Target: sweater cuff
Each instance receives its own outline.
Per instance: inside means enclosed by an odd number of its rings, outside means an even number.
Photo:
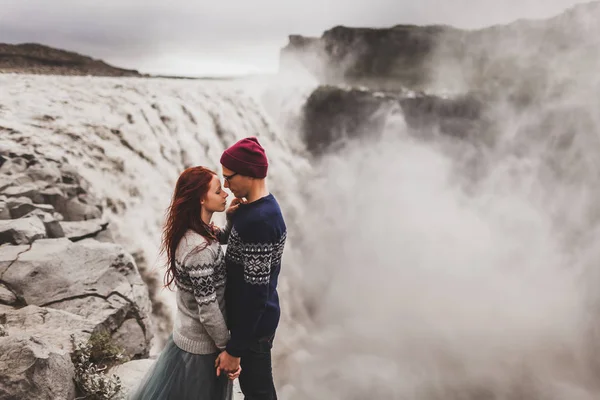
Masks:
[[[234,357],[241,357],[245,350],[245,346],[241,345],[238,343],[232,343],[232,341],[231,341],[226,345],[226,350],[228,354]]]

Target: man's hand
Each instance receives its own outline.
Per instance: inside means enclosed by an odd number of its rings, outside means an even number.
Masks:
[[[219,377],[222,371],[229,373],[235,374],[240,368],[240,357],[234,357],[230,355],[224,350],[217,358],[215,361],[216,373]]]
[[[247,203],[247,199],[234,198],[231,202],[229,206],[226,210],[226,217],[229,221],[230,220],[232,216],[237,210],[239,208],[240,204],[244,204]]]

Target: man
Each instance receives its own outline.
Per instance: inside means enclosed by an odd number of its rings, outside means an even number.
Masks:
[[[227,274],[225,297],[228,325],[231,335],[225,351],[221,353],[216,361],[217,373],[236,371],[241,364],[240,386],[246,400],[277,400],[271,368],[271,350],[280,315],[280,311],[277,284],[286,237],[286,226],[279,206],[274,196],[268,192],[265,180],[267,175],[268,161],[264,150],[255,137],[240,140],[225,151],[221,158],[225,186],[235,195],[235,213],[230,213],[229,232],[225,259]]]

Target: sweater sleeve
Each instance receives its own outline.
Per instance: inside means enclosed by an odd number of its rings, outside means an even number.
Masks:
[[[204,245],[200,245],[193,249],[184,259],[183,264],[189,274],[195,299],[197,303],[199,312],[199,319],[219,349],[224,349],[229,339],[229,332],[223,314],[220,309],[218,301],[214,279],[214,269],[218,261],[218,257],[211,248]]]
[[[272,260],[276,253],[276,248],[270,226],[258,221],[248,228],[246,234],[240,231],[239,236],[241,243],[241,257],[243,261],[243,284],[239,302],[243,305],[242,320],[231,333],[231,339],[227,345],[227,351],[230,355],[239,357],[255,337],[258,324],[266,308],[268,299]]]
[[[230,233],[232,228],[232,224],[228,218],[226,225],[222,228],[219,228],[216,236],[220,244],[224,245],[227,244]]]

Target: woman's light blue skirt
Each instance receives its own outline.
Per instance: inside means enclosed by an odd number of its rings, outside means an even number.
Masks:
[[[232,400],[232,382],[228,379],[226,373],[217,378],[214,364],[218,354],[199,355],[186,352],[177,347],[171,336],[158,358],[141,382],[138,388],[133,391],[129,398],[131,400]]]

